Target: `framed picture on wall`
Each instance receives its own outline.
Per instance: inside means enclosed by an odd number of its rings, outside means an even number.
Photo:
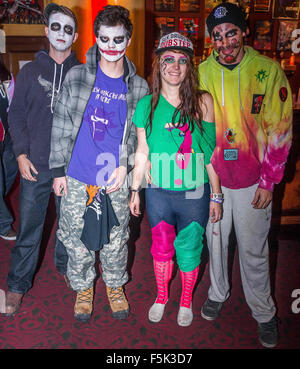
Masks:
[[[206,18],[205,21],[205,28],[204,43],[204,47],[205,49],[211,47],[212,45],[211,39],[210,37],[206,23]]]
[[[15,1],[0,0],[0,24],[44,24],[43,12],[46,0]]]
[[[199,36],[199,19],[197,18],[180,18],[179,21],[179,32],[185,36],[192,40],[193,43],[198,40]]]
[[[199,52],[198,47],[199,47],[199,43],[197,42],[199,38],[199,19],[197,18],[179,18],[179,32],[183,35],[189,38],[192,42],[194,46],[196,56]]]
[[[253,43],[253,47],[257,50],[271,50],[272,46],[272,22],[268,20],[259,20],[255,22],[254,39]]]
[[[155,45],[154,43],[155,49],[158,45],[158,42],[161,37],[167,33],[175,31],[175,18],[173,17],[155,17],[154,20],[154,29],[155,41]]]
[[[216,6],[222,3],[222,0],[205,0],[205,10],[207,13],[211,12],[212,9]]]
[[[200,0],[180,0],[180,11],[185,12],[198,12],[200,8]]]
[[[162,11],[171,12],[175,11],[175,0],[155,0],[154,5],[154,10],[157,11]]]
[[[297,29],[298,22],[296,21],[280,21],[279,24],[279,28],[277,42],[277,50],[280,51],[287,51],[291,50],[291,44],[294,39],[293,37],[292,39],[292,34],[293,30]]]
[[[254,3],[254,11],[257,12],[269,12],[271,3],[271,0],[255,0]]]
[[[273,3],[273,10],[272,15],[274,19],[298,19],[299,15],[299,9],[300,1],[298,0],[274,0]]]

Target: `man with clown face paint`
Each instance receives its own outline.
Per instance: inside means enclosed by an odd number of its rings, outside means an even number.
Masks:
[[[136,74],[136,69],[132,62],[125,55],[126,48],[130,44],[133,26],[129,18],[129,11],[123,7],[109,5],[98,13],[94,22],[95,43],[86,54],[86,64],[73,68],[68,74],[64,83],[62,95],[55,108],[51,142],[50,165],[54,179],[53,187],[56,195],[61,196],[63,191],[61,212],[57,236],[65,244],[69,257],[67,276],[73,289],[78,293],[74,308],[74,318],[80,321],[89,321],[93,308],[95,269],[95,251],[99,251],[103,277],[113,317],[117,319],[126,319],[129,313],[129,305],[122,286],[128,281],[127,264],[127,250],[129,214],[129,205],[128,175],[133,167],[137,138],[132,118],[137,102],[148,93],[148,86],[146,81]]]
[[[212,10],[206,20],[206,24],[213,43],[214,50],[204,63],[199,66],[200,88],[209,92],[213,96],[216,127],[216,146],[211,162],[220,179],[222,191],[224,195],[223,217],[217,228],[209,222],[206,230],[208,247],[210,255],[210,275],[211,285],[208,292],[208,297],[201,309],[201,316],[211,322],[219,317],[223,306],[230,296],[231,288],[228,274],[228,258],[232,228],[234,227],[237,242],[242,284],[246,301],[257,324],[258,338],[263,347],[271,348],[277,346],[278,336],[278,325],[276,307],[271,294],[269,266],[269,254],[268,235],[271,223],[273,191],[275,186],[283,179],[285,165],[292,143],[292,93],[284,72],[277,62],[259,53],[251,47],[243,43],[247,32],[247,23],[242,8],[230,2],[223,2]]]
[[[114,27],[110,27],[108,26],[102,25],[98,32],[97,42],[101,56],[109,62],[115,62],[122,58],[125,54],[126,49],[130,42],[126,33],[126,31],[123,25],[118,25]]]
[[[74,66],[80,64],[71,48],[78,36],[77,32],[77,19],[71,10],[66,7],[51,3],[45,9],[44,14],[46,27],[44,32],[49,40],[49,50],[39,51],[35,56],[35,60],[25,65],[18,74],[16,82],[15,91],[8,117],[10,132],[13,143],[13,147],[19,166],[21,184],[20,189],[20,222],[16,242],[11,254],[11,264],[7,280],[8,290],[6,297],[6,315],[14,315],[20,306],[23,295],[31,288],[37,264],[45,217],[52,188],[53,179],[49,167],[50,141],[54,107],[58,99],[66,73]],[[57,238],[55,244],[55,264],[57,269],[64,277],[68,285],[66,274],[68,257],[65,247]],[[55,196],[57,215],[60,211],[60,197]]]

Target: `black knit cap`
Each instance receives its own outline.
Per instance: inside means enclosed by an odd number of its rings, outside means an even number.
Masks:
[[[213,30],[217,25],[225,23],[231,23],[237,26],[244,32],[246,31],[247,27],[245,16],[241,8],[234,4],[226,2],[219,5],[214,8],[211,12],[207,18],[206,23],[210,36]]]
[[[78,24],[77,19],[74,13],[68,7],[56,4],[57,3],[50,3],[45,7],[44,12],[44,20],[46,25],[48,26],[49,18],[52,12],[59,12],[64,14],[70,17],[74,20],[75,26],[75,31],[77,30]]]

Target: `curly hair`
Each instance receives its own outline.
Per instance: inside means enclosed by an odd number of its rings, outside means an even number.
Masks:
[[[200,104],[202,101],[202,96],[205,91],[199,90],[198,74],[194,64],[193,59],[189,54],[182,51],[173,50],[171,51],[183,53],[187,57],[188,61],[186,74],[184,79],[180,86],[179,91],[180,104],[175,110],[172,119],[173,126],[175,126],[175,120],[179,112],[179,125],[186,123],[189,125],[189,129],[193,132],[196,123],[202,133],[203,129],[201,121],[203,116]],[[152,124],[154,113],[158,103],[161,89],[162,88],[160,66],[160,53],[154,57],[152,68],[152,73],[150,86],[152,95],[151,102],[151,107],[147,124],[145,128],[150,136],[152,129]]]
[[[133,26],[131,21],[129,18],[129,10],[121,6],[115,5],[108,5],[104,7],[104,10],[100,10],[95,18],[93,28],[95,37],[98,38],[98,32],[101,26],[103,25],[112,27],[118,25],[123,25],[125,29],[127,34],[127,38],[130,39],[132,35],[133,30]]]

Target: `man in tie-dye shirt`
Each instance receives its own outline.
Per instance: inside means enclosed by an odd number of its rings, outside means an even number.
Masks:
[[[270,226],[272,201],[274,185],[281,181],[292,141],[292,107],[290,86],[279,64],[271,59],[261,55],[252,48],[243,44],[243,40],[247,27],[243,12],[235,4],[223,3],[213,9],[207,20],[207,26],[215,49],[207,60],[199,66],[201,89],[207,90],[214,98],[217,145],[211,160],[213,166],[220,179],[224,196],[224,218],[217,224],[209,224],[207,230],[208,245],[210,252],[210,275],[211,283],[207,300],[202,307],[201,316],[210,321],[218,317],[223,304],[229,296],[230,290],[228,279],[228,251],[229,237],[234,222],[239,254],[241,277],[246,300],[258,325],[259,339],[264,347],[274,347],[277,343],[278,330],[275,305],[270,294],[270,286],[267,238]]]

